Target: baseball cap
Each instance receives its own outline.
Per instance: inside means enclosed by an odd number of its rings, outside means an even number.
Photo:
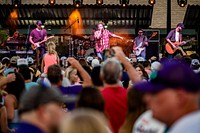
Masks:
[[[14,56],[10,59],[10,63],[15,64],[17,64],[17,60],[21,58],[18,56]]]
[[[42,21],[40,20],[39,19],[36,23],[36,25],[40,25],[38,26],[42,25]]]
[[[181,27],[182,29],[185,28],[183,23],[179,23],[178,25],[177,23],[177,27]]]
[[[192,59],[191,64],[192,65],[199,65],[200,63],[198,59]]]
[[[99,60],[97,59],[93,59],[91,63],[92,67],[98,66],[99,64]]]
[[[19,107],[19,114],[26,112],[33,111],[31,110],[36,110],[39,106],[47,104],[52,102],[61,103],[72,102],[73,100],[70,96],[66,95],[62,95],[60,91],[56,88],[49,87],[44,84],[40,84],[36,86],[34,86],[29,90],[24,92],[21,97]]]
[[[137,57],[137,61],[140,62],[144,61],[146,60],[142,57]]]
[[[87,59],[86,59],[88,63],[91,63],[93,59],[93,57],[89,56],[88,55]]]
[[[28,66],[28,62],[27,59],[23,58],[21,58],[17,60],[17,66],[25,65]]]
[[[27,57],[27,60],[29,65],[34,64],[34,61],[32,57]]]
[[[142,82],[135,84],[134,88],[140,91],[147,92],[158,92],[165,89],[169,87],[172,88],[176,89],[180,87],[189,92],[196,92],[200,90],[200,79],[193,71],[189,66],[190,65],[185,64],[182,62],[178,60],[172,60],[164,62],[163,63],[158,71],[153,71],[151,75],[150,76],[150,81],[148,82]]]
[[[153,61],[155,62],[151,63],[151,70],[159,70],[159,69],[161,65],[161,63],[157,61]]]

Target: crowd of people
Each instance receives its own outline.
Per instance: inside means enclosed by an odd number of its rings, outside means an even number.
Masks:
[[[153,57],[148,61],[142,60],[134,56],[126,57],[123,51],[120,47],[112,47],[113,56],[107,56],[106,60],[101,60],[96,56],[84,58],[76,59],[72,57],[59,57],[55,49],[55,44],[49,41],[47,53],[43,57],[41,67],[37,67],[36,62],[30,58],[26,59],[15,56],[11,58],[5,57],[1,60],[0,66],[1,105],[0,114],[1,132],[32,133],[86,133],[90,132],[103,133],[138,133],[145,132],[160,133],[164,132],[175,133],[179,132],[186,133],[190,132],[195,133],[200,132],[199,124],[200,116],[199,105],[200,97],[199,93],[200,87],[200,66],[199,57],[196,53],[189,56],[175,56],[174,59],[162,58],[159,60]]]

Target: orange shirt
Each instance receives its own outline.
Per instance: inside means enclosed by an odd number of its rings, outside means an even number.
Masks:
[[[45,54],[43,59],[44,63],[44,73],[47,74],[48,67],[52,65],[57,64],[57,55],[55,54],[47,54],[49,53]]]

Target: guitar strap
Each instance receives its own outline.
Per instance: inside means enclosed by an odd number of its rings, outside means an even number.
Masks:
[[[144,45],[145,38],[144,34],[143,37],[143,43]],[[145,47],[143,44],[142,47]]]
[[[44,36],[43,28],[40,33],[41,39],[40,38],[41,42],[44,38],[43,34]]]

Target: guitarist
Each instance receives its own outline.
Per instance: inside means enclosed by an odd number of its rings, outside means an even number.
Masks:
[[[46,29],[43,29],[42,26],[42,21],[40,20],[39,19],[36,23],[36,25],[37,27],[31,31],[29,39],[30,43],[36,47],[37,47],[38,43],[37,45],[37,43],[42,41],[44,43],[39,44],[41,46],[39,47],[35,50],[36,54],[36,63],[38,67],[40,63],[39,64],[40,60],[38,59],[42,58],[45,53],[46,49],[45,46],[45,42],[47,39],[47,33]]]
[[[181,31],[183,30],[184,26],[184,24],[183,23],[179,23],[178,25],[177,23],[176,29],[171,30],[168,34],[166,38],[167,41],[172,47],[173,48],[178,50],[173,54],[169,54],[168,52],[168,58],[171,59],[176,55],[180,53],[181,51],[182,55],[186,55],[186,54],[181,47],[174,44],[174,42],[179,42],[183,44],[187,44],[186,43],[185,41],[182,41],[182,35]]]
[[[143,36],[143,31],[144,30],[140,29],[139,28],[138,35],[134,40],[133,51],[135,51],[140,50],[137,48],[144,48],[143,52],[142,50],[141,52],[138,56],[137,54],[137,57],[141,57],[145,59],[146,59],[146,46],[148,46],[148,40],[146,36],[144,34]]]

